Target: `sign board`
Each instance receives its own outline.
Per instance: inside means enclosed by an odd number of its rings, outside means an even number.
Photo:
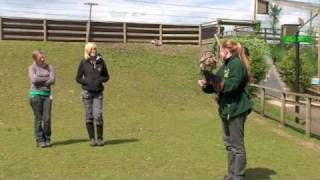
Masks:
[[[320,82],[319,78],[312,78],[311,80],[311,84],[314,85],[319,85],[320,83]]]
[[[281,36],[292,35],[296,35],[296,33],[298,30],[299,25],[297,24],[283,24],[281,27]]]
[[[282,36],[282,41],[286,43],[294,43],[298,42],[303,43],[311,43],[315,40],[314,39],[312,36],[306,35],[299,35],[298,37],[298,41],[296,41],[296,36],[294,35],[284,35],[286,36]]]

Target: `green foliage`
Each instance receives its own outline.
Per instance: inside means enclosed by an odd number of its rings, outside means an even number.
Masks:
[[[272,58],[275,63],[280,62],[284,55],[285,55],[286,49],[287,51],[286,45],[282,44],[271,44],[270,47],[270,51]]]
[[[257,37],[233,37],[231,39],[241,43],[241,44],[249,49],[250,55],[249,59],[251,71],[253,75],[254,79],[254,83],[258,83],[259,81],[263,79],[267,71],[267,65],[265,61],[264,62],[264,57],[265,55],[270,53],[270,51],[268,45],[261,39]]]
[[[259,35],[261,30],[261,20],[256,20],[254,26],[254,31],[255,35]]]
[[[289,85],[291,87],[294,89],[295,85],[296,74],[295,67],[295,49],[296,48],[292,47],[287,52],[283,58],[280,62],[278,66],[283,78]],[[310,81],[310,80],[312,76],[312,70],[311,57],[309,52],[305,51],[301,51],[300,59],[301,69],[300,82],[301,90],[303,91],[310,87],[311,86]]]
[[[282,10],[282,8],[278,7],[280,6],[276,4],[274,5],[270,5],[269,12],[269,17],[271,18],[270,23],[273,34],[276,34],[277,27],[279,22],[279,16]]]

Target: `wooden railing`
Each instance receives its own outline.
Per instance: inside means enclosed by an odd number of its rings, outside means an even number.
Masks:
[[[278,31],[274,34],[272,33],[272,29],[270,28],[262,28],[258,34],[265,42],[270,41],[270,40],[275,42],[279,43],[281,39],[280,38],[281,33],[280,30],[276,30]],[[232,36],[249,35],[257,34],[252,28],[245,27],[241,27],[239,28],[235,28],[234,30],[225,32],[223,34],[224,37]]]
[[[290,126],[297,129],[304,130],[305,132],[305,136],[309,138],[312,134],[319,135],[320,130],[320,126],[318,127],[312,128],[312,123],[315,127],[315,125],[320,125],[320,115],[318,119],[311,119],[317,115],[313,113],[320,113],[320,107],[313,105],[313,102],[320,102],[320,96],[312,96],[312,95],[289,92],[279,90],[259,85],[255,84],[250,84],[250,88],[254,92],[252,96],[258,98],[260,102],[260,106],[255,106],[254,110],[261,114],[262,116],[266,116],[279,121],[282,126]],[[268,112],[266,106],[268,99],[272,99],[279,102],[279,112],[280,110],[279,116],[277,116],[271,112]],[[287,112],[288,108],[287,107],[288,104],[295,106],[295,102],[294,100],[296,96],[300,98],[299,104],[299,108],[304,106],[305,111],[302,114],[302,107],[300,109],[300,113],[295,113],[293,109],[291,112]],[[291,122],[286,119],[287,115],[289,115],[295,118],[299,118],[303,122],[301,123]]]
[[[200,45],[205,44],[209,41],[212,42],[214,32],[216,28],[212,27],[197,25],[181,25],[159,24],[128,23],[116,22],[97,22],[77,21],[55,20],[28,19],[18,18],[0,18],[0,40],[28,40],[51,41],[76,41],[115,42],[121,42],[125,43],[130,42],[147,42],[149,43],[153,40],[158,40],[160,44],[187,44]]]

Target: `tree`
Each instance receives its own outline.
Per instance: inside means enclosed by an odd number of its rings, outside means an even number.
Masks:
[[[269,13],[269,17],[271,18],[270,22],[273,36],[273,40],[275,36],[277,31],[277,27],[279,22],[279,18],[282,8],[278,7],[280,6],[276,4],[272,4],[271,6],[270,4]]]

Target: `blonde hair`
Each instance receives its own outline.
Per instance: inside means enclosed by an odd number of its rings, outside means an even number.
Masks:
[[[229,39],[226,39],[222,42],[221,47],[229,50],[233,55],[237,55],[240,59],[241,61],[244,65],[247,71],[248,75],[248,82],[251,82],[253,79],[251,72],[250,67],[249,61],[246,55],[245,54],[244,50],[240,43],[233,41]]]
[[[97,48],[96,44],[91,42],[90,42],[86,44],[84,50],[84,58],[86,59],[90,58],[90,53],[93,48]]]

